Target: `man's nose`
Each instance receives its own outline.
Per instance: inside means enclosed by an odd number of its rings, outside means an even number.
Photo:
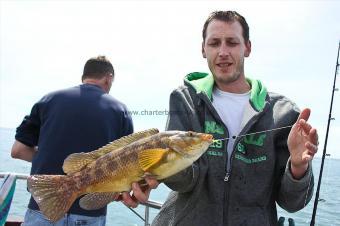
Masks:
[[[219,50],[219,56],[224,57],[229,55],[230,54],[228,46],[225,44],[221,44]]]

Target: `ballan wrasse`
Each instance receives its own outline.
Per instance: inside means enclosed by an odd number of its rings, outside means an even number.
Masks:
[[[86,195],[80,199],[80,206],[88,210],[101,208],[117,198],[120,192],[130,191],[132,182],[142,182],[145,175],[151,175],[159,180],[169,177],[179,172],[188,167],[202,155],[213,141],[212,135],[202,133],[178,131],[171,131],[159,132],[156,128],[132,134],[116,140],[101,148],[92,152],[71,154],[64,160],[63,169],[67,175],[33,175],[28,178],[28,188],[38,205],[43,214],[50,220],[54,222],[62,218],[69,209],[74,201],[81,195]]]

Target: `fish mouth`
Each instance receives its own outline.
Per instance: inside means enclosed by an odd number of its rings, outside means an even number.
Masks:
[[[213,142],[213,136],[210,134],[202,134],[201,138],[202,138],[203,141],[212,142]]]

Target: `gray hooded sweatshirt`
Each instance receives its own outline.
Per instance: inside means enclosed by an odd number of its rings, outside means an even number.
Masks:
[[[289,212],[294,212],[303,208],[310,200],[313,192],[314,182],[311,165],[302,179],[297,180],[292,177],[290,170],[289,151],[287,145],[287,140],[290,128],[275,130],[267,132],[262,131],[293,125],[297,119],[299,111],[295,104],[283,96],[267,92],[266,88],[257,80],[246,79],[251,86],[251,92],[249,101],[244,112],[240,135],[249,134],[245,136],[238,136],[235,141],[230,163],[230,171],[227,170],[227,140],[213,143],[205,153],[190,167],[164,181],[167,186],[172,190],[159,213],[153,221],[152,226],[242,226],[270,226],[277,225],[277,216],[276,203]],[[214,82],[212,75],[195,72],[186,76],[184,85],[173,91],[170,97],[170,106],[167,124],[167,130],[177,130],[203,132],[212,134],[216,139],[229,137],[228,130],[212,105],[212,93]]]

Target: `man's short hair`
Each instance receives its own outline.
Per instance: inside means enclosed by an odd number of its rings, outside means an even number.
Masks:
[[[110,61],[104,56],[100,56],[89,59],[88,61],[87,61],[84,67],[82,78],[82,81],[87,78],[101,79],[102,78],[108,73],[111,73],[113,77],[114,75],[114,70],[112,65]]]
[[[206,35],[206,31],[209,24],[212,20],[217,20],[227,22],[233,22],[238,21],[242,27],[243,33],[243,37],[245,41],[245,42],[249,41],[249,27],[244,17],[235,11],[215,11],[211,13],[205,22],[203,28],[202,37],[203,35],[203,41],[205,41]]]

